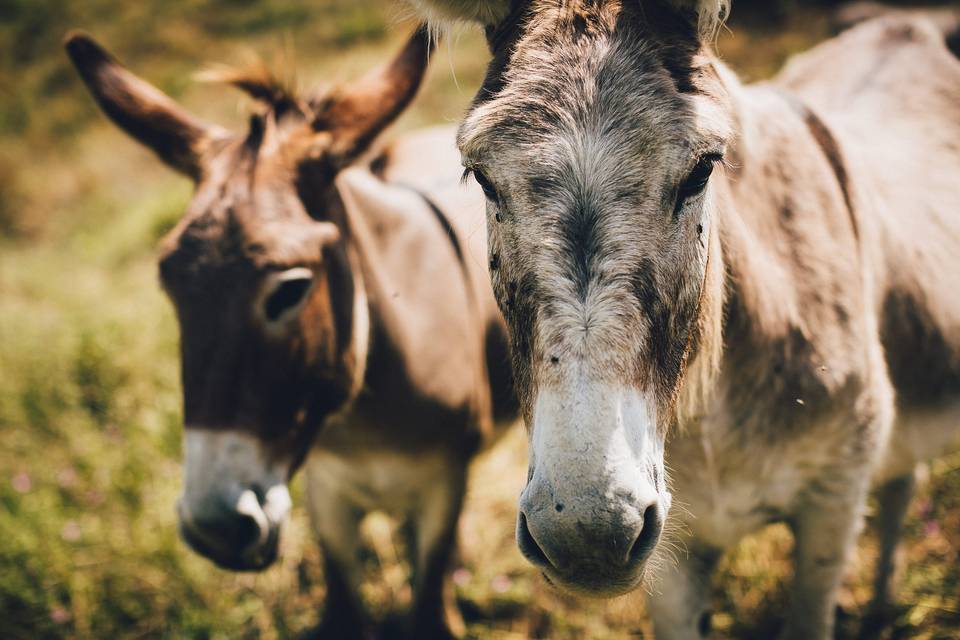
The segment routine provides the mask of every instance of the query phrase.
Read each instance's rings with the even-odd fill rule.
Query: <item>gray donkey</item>
[[[429,19],[482,22],[493,54],[486,77],[459,131],[463,162],[486,193],[491,278],[509,328],[515,377],[531,445],[528,482],[520,498],[517,537],[520,549],[555,585],[576,592],[607,597],[633,590],[651,573],[649,606],[659,638],[698,638],[709,634],[709,577],[720,555],[747,534],[773,522],[787,522],[796,536],[794,582],[782,638],[831,638],[838,585],[858,534],[870,486],[879,487],[882,548],[873,611],[880,615],[890,604],[894,553],[918,464],[960,443],[960,297],[953,288],[960,266],[960,64],[946,47],[944,29],[918,15],[895,16],[865,23],[797,58],[774,82],[745,87],[712,53],[711,41],[730,10],[724,0],[413,0]],[[660,537],[671,521],[686,552],[669,561]]]

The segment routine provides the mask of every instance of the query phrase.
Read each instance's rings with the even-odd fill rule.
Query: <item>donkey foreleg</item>
[[[665,559],[665,566],[661,567],[648,587],[647,607],[653,622],[657,640],[701,640],[710,636],[711,628],[710,598],[711,594],[711,577],[721,553],[715,549],[699,548],[692,542],[688,542],[689,552],[679,552],[676,562]]]
[[[360,585],[362,578],[359,526],[364,513],[346,500],[338,489],[338,482],[320,469],[307,465],[307,482],[308,506],[312,524],[321,544],[324,558],[324,575],[327,591],[324,606],[324,612],[317,638],[340,638],[352,640],[371,638],[360,595]]]
[[[902,562],[899,550],[905,516],[917,485],[917,470],[911,473],[892,479],[881,486],[877,493],[879,508],[875,524],[879,539],[880,547],[874,586],[874,593],[864,621],[862,637],[870,637],[889,623],[896,597],[895,593]]]
[[[447,639],[462,635],[465,629],[454,601],[452,584],[446,579],[456,542],[457,527],[466,488],[467,465],[452,461],[444,476],[435,478],[429,489],[424,492],[418,510],[410,516],[410,554],[414,594],[409,623],[413,638],[429,640]]]
[[[869,483],[870,469],[866,466],[852,465],[844,469],[821,469],[821,478],[808,489],[791,521],[795,542],[795,574],[787,620],[780,640],[827,640],[833,637],[836,601],[843,574],[861,528]]]

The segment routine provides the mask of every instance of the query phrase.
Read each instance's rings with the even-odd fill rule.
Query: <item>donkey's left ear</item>
[[[111,120],[131,136],[152,149],[166,164],[196,180],[200,179],[203,169],[201,165],[203,153],[212,140],[225,136],[226,132],[193,116],[166,95],[125,68],[89,35],[79,32],[69,32],[64,43],[68,54],[97,103]]]
[[[421,25],[410,38],[404,48],[390,63],[369,73],[358,81],[352,83],[330,96],[319,106],[314,123],[315,130],[329,132],[333,138],[332,153],[343,162],[348,162],[366,150],[376,137],[402,113],[417,93],[425,74],[435,44],[427,26]]]
[[[702,39],[713,39],[717,32],[729,17],[731,5],[731,0],[667,0],[673,5],[691,18],[697,26],[697,31]]]

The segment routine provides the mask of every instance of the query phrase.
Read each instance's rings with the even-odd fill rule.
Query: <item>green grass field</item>
[[[176,328],[172,311],[156,284],[154,245],[175,222],[189,197],[190,185],[104,121],[68,64],[59,42],[66,29],[80,26],[99,37],[128,65],[205,117],[239,129],[251,103],[228,88],[191,83],[191,73],[212,62],[242,63],[253,51],[288,73],[295,64],[298,85],[307,87],[351,78],[395,50],[411,26],[394,4],[385,0],[202,0],[121,2],[117,0],[5,0],[0,7],[0,315],[0,638],[116,637],[279,638],[293,636],[317,623],[324,603],[321,565],[295,482],[295,508],[279,564],[260,575],[231,575],[189,552],[177,537],[174,504],[179,489],[181,436]],[[455,580],[470,638],[624,638],[649,633],[638,596],[609,603],[579,601],[553,592],[522,559],[513,542],[515,502],[525,476],[525,438],[519,428],[477,463],[462,529],[462,552]],[[960,638],[960,456],[934,463],[930,479],[911,511],[902,611],[893,638]],[[719,636],[769,638],[783,606],[791,540],[783,528],[774,528],[746,541],[725,561],[716,585]],[[457,121],[478,84],[487,58],[481,36],[469,29],[442,44],[423,95],[390,135],[426,124]],[[769,75],[791,51],[800,50],[827,32],[824,17],[809,9],[773,31],[735,27],[721,39],[720,53],[751,79]],[[387,520],[374,516],[367,526],[369,578],[364,597],[380,613],[403,605],[410,598]],[[867,600],[875,542],[866,535],[842,597],[842,631],[853,630]]]

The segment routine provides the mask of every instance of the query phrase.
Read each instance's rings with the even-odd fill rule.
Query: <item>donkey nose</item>
[[[544,509],[541,505],[521,505],[517,526],[517,542],[522,554],[534,565],[562,577],[573,576],[582,572],[597,571],[626,576],[638,572],[649,558],[660,538],[664,523],[664,511],[656,498],[643,505],[625,505],[610,517],[609,511],[599,518],[591,511],[557,502]]]
[[[253,490],[247,489],[240,496],[231,515],[234,522],[234,529],[237,543],[240,548],[244,549],[265,543],[269,537],[270,523],[265,513],[258,496]]]
[[[574,528],[561,527],[562,531],[550,530],[545,527],[538,527],[539,536],[532,532],[527,514],[519,513],[517,528],[517,541],[522,554],[533,564],[563,571],[582,554],[604,559],[612,565],[633,568],[647,560],[658,542],[663,528],[663,518],[657,504],[651,504],[644,511],[642,519],[630,524],[622,523],[618,526],[592,528],[584,523]]]
[[[181,531],[186,542],[198,552],[212,559],[225,568],[240,569],[255,568],[264,563],[269,564],[276,550],[276,533],[281,517],[272,522],[268,512],[276,516],[285,515],[285,510],[262,499],[251,489],[246,489],[234,500],[215,500],[212,505],[208,502],[200,508],[190,508],[186,499],[180,505]]]
[[[269,533],[269,522],[254,491],[248,488],[231,504],[223,501],[196,511],[188,510],[185,506],[181,506],[181,517],[194,534],[198,535],[210,544],[232,550],[239,551],[266,540]]]

